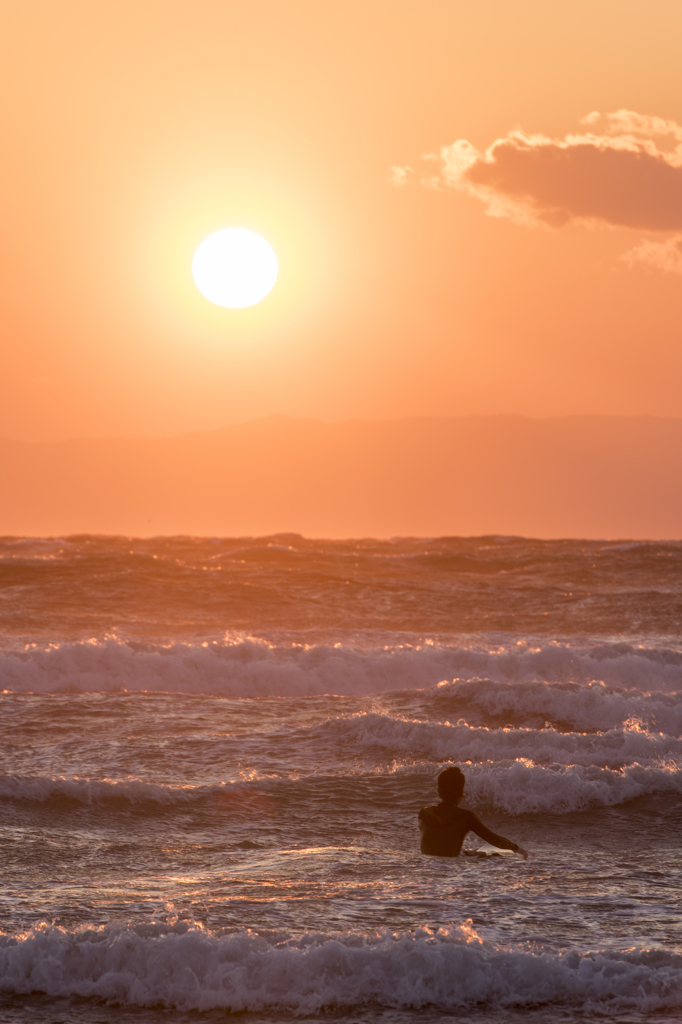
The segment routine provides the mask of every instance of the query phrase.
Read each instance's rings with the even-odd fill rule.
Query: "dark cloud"
[[[490,216],[505,217],[527,225],[542,224],[557,227],[570,223],[624,227],[648,233],[682,232],[682,127],[670,121],[623,110],[608,115],[590,114],[583,123],[589,127],[585,132],[558,139],[516,131],[494,141],[484,153],[479,151],[466,140],[458,140],[426,158],[436,162],[437,172],[419,180],[428,187],[451,187],[471,193],[484,202]],[[645,263],[662,269],[682,273],[682,259],[679,236],[663,242],[646,242],[624,257],[629,263]],[[393,168],[393,181],[398,185],[405,185],[415,175],[411,168]],[[601,135],[591,128],[601,123]]]
[[[471,192],[487,203],[491,214],[531,223],[539,222],[557,226],[574,221],[592,222],[647,231],[682,231],[682,128],[674,123],[626,111],[619,111],[602,119],[595,113],[585,119],[590,126],[601,120],[605,121],[602,134],[590,132],[558,139],[515,131],[496,141],[482,154],[462,140],[440,150],[441,183]],[[659,148],[664,139],[669,142],[668,148]]]
[[[561,225],[575,220],[604,222],[610,225],[649,231],[682,231],[682,167],[678,155],[659,152],[651,142],[631,140],[627,146],[622,139],[584,138],[561,142],[529,138],[517,134],[496,142],[465,169],[448,176],[449,183],[473,191],[486,200],[491,192],[498,205],[494,212],[501,213],[505,198],[509,203],[511,216],[519,206],[529,218],[553,225]],[[446,152],[444,156],[446,173],[450,170]]]

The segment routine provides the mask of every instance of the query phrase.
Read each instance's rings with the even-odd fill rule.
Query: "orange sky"
[[[682,4],[678,1],[416,0],[248,0],[6,1],[0,12],[0,74],[2,78],[2,373],[0,377],[0,436],[49,441],[74,436],[152,436],[213,428],[275,413],[326,419],[505,413],[544,416],[592,413],[682,416],[682,134],[680,71]],[[243,311],[210,306],[191,283],[192,251],[208,233],[230,225],[251,227],[271,241],[280,261],[280,279],[264,303]],[[583,120],[593,112],[634,114]]]

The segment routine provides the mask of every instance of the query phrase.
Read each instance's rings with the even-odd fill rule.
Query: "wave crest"
[[[669,952],[642,950],[555,953],[521,947],[500,946],[482,939],[469,921],[443,929],[395,932],[283,935],[261,935],[248,931],[224,935],[181,923],[69,930],[44,924],[24,934],[0,936],[0,990],[14,994],[44,993],[54,997],[82,997],[139,1007],[158,1005],[181,1010],[251,1012],[274,1008],[302,1014],[372,1005],[388,1008],[421,1008],[430,1006],[449,1011],[471,1006],[505,1007],[543,1004],[657,1012],[677,1008],[682,1002],[682,957]]]
[[[548,641],[536,648],[514,640],[492,649],[482,644],[394,643],[372,648],[351,645],[271,643],[250,638],[196,643],[157,644],[108,638],[0,652],[0,687],[10,692],[112,692],[121,690],[195,693],[230,697],[253,696],[309,696],[326,694],[357,695],[421,688],[456,679],[493,679],[512,683],[601,681],[608,685],[651,692],[682,691],[682,651],[669,648],[643,648],[624,643],[580,645]]]
[[[682,771],[678,767],[630,765],[620,770],[596,767],[554,765],[543,767],[518,760],[482,765],[466,765],[466,805],[476,808],[486,808],[514,815],[544,813],[561,814],[616,806],[644,796],[680,796],[682,792]],[[145,812],[155,807],[171,812],[192,806],[229,807],[231,814],[252,814],[251,809],[264,797],[275,797],[279,806],[301,806],[333,790],[335,800],[352,807],[357,801],[358,776],[318,776],[297,780],[263,778],[241,783],[218,783],[200,786],[163,786],[132,779],[117,782],[45,776],[0,775],[0,799],[58,805],[68,802],[105,809],[136,806]],[[409,800],[415,813],[424,796],[424,772],[411,769],[397,769],[393,774],[365,775],[363,791],[367,806],[381,806],[389,794],[402,801]],[[414,821],[411,811],[406,808],[405,819],[411,828]]]

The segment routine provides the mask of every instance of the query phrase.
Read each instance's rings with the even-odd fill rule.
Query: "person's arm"
[[[501,849],[506,849],[523,856],[526,860],[528,857],[528,852],[522,847],[508,839],[493,832],[484,825],[473,812],[469,812],[470,816],[470,820],[468,823],[468,828],[487,843]]]

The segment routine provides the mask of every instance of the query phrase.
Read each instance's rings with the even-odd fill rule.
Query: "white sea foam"
[[[251,639],[229,642],[157,644],[106,639],[0,652],[0,688],[16,692],[109,692],[118,690],[198,693],[228,696],[303,696],[329,693],[355,695],[428,687],[444,680],[480,678],[514,682],[603,681],[606,685],[652,692],[682,691],[682,651],[603,643],[579,646],[550,642],[534,649],[519,643],[490,649],[479,643],[459,646],[433,644],[414,646],[396,644],[370,649],[349,645],[275,645]]]
[[[475,1005],[500,1008],[545,1004],[586,1009],[651,1013],[682,1007],[682,958],[670,952],[654,950],[544,952],[521,946],[499,946],[480,938],[469,921],[445,929],[399,932],[280,935],[266,937],[250,932],[218,935],[195,926],[158,924],[69,930],[45,925],[19,935],[0,936],[0,991],[15,994],[39,992],[55,997],[79,996],[139,1007],[158,1005],[185,1010],[263,1011],[268,1008],[304,1014],[366,1006],[413,1009],[431,1006],[448,1012]]]

